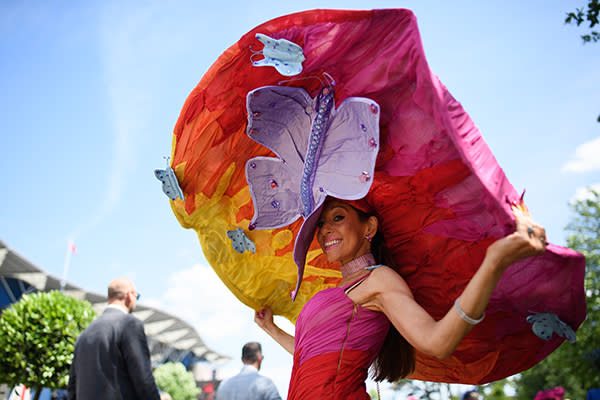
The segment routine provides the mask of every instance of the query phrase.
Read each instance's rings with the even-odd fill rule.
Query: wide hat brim
[[[252,29],[218,58],[186,100],[173,134],[172,165],[186,199],[170,202],[181,225],[196,230],[206,258],[220,278],[242,302],[255,310],[267,305],[294,322],[304,303],[318,291],[337,284],[341,280],[337,266],[329,265],[314,240],[308,248],[303,282],[295,302],[289,296],[296,283],[296,267],[291,254],[302,219],[286,227],[270,230],[246,230],[253,215],[253,206],[244,173],[245,161],[256,156],[275,156],[267,149],[246,136],[246,95],[250,90],[288,80],[273,68],[251,66],[253,52],[262,47],[255,35],[261,33],[277,39],[284,38],[301,46],[306,57],[301,74],[288,84],[303,88],[313,96],[322,86],[317,77],[326,72],[336,81],[336,105],[351,96],[367,97],[380,104],[380,148],[372,186],[365,200],[380,218],[386,242],[393,253],[398,271],[410,286],[417,301],[437,320],[447,313],[481,263],[489,244],[515,229],[510,203],[519,198],[468,115],[427,67],[414,14],[407,10],[376,10],[370,11],[312,10],[278,18]],[[536,336],[525,318],[533,313],[551,312],[575,330],[585,318],[584,258],[574,251],[551,244],[544,255],[519,261],[506,271],[492,296],[484,321],[473,329],[450,357],[442,361],[418,352],[416,370],[412,378],[433,381],[478,384],[494,381],[530,368],[559,346],[565,339],[556,333],[547,341]],[[241,228],[255,246],[256,252],[235,250],[226,232]]]

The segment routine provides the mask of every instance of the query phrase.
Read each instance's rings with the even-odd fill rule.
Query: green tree
[[[590,0],[586,7],[582,8],[578,8],[573,12],[567,13],[567,17],[565,19],[565,23],[570,24],[575,24],[578,26],[587,21],[590,29],[594,28],[599,22],[598,18],[600,13],[600,0]],[[584,43],[600,41],[600,33],[597,31],[591,30],[588,34],[580,35]]]
[[[565,19],[565,23],[570,24],[575,24],[579,26],[587,20],[589,23],[589,28],[591,29],[599,23],[600,7],[600,0],[590,0],[586,8],[578,8],[573,12],[567,13],[567,17]],[[595,42],[600,41],[600,33],[592,29],[590,32],[581,36],[584,43]],[[596,119],[600,123],[600,114]]]
[[[513,397],[507,395],[506,392],[507,387],[511,387],[513,386],[510,379],[506,378],[506,379],[501,380],[490,383],[483,386],[483,393],[486,394],[482,397],[488,400],[508,400]]]
[[[587,306],[587,318],[577,331],[577,340],[575,344],[564,343],[554,352],[539,364],[521,374],[520,378],[515,383],[518,399],[532,399],[538,391],[561,385],[566,390],[565,397],[574,399],[585,398],[587,390],[600,387],[600,193],[590,189],[588,198],[576,201],[571,206],[576,215],[566,228],[573,233],[566,238],[568,246],[582,253],[586,258],[586,269],[585,282]]]
[[[451,394],[451,385],[447,383],[433,382],[403,379],[397,382],[392,383],[391,389],[395,391],[400,391],[414,395],[420,399],[437,399],[442,398],[442,392],[445,392],[450,399],[453,400],[456,398]]]
[[[380,396],[377,389],[375,388],[373,388],[368,391],[368,392],[370,399],[375,400],[379,400],[380,398]]]
[[[170,394],[173,400],[195,400],[202,391],[197,387],[192,373],[186,370],[183,364],[168,362],[157,367],[154,372],[154,378],[159,389]]]
[[[0,316],[0,381],[13,386],[21,384],[36,390],[35,400],[39,398],[42,388],[46,387],[51,389],[62,388],[67,386],[69,369],[72,361],[75,340],[82,330],[94,319],[95,315],[89,302],[75,299],[56,291],[41,292],[25,295],[10,307],[4,310]]]

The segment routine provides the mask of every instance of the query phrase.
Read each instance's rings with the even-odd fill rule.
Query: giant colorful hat
[[[240,301],[255,310],[267,306],[294,322],[304,303],[318,291],[337,284],[341,277],[337,266],[328,263],[312,236],[312,224],[325,196],[360,199],[379,215],[386,242],[392,251],[399,272],[410,286],[417,301],[437,320],[447,313],[483,260],[487,246],[515,229],[511,205],[521,199],[495,160],[475,124],[427,66],[414,14],[406,9],[362,11],[316,10],[287,15],[267,22],[250,31],[220,56],[188,97],[174,129],[171,168],[157,173],[170,197],[172,208],[182,227],[196,229],[204,254],[216,273]],[[451,356],[442,361],[418,352],[416,370],[410,378],[433,381],[481,384],[503,378],[534,366],[574,333],[585,317],[584,258],[572,250],[551,244],[543,255],[522,260],[507,269],[491,298],[484,321],[470,332]]]

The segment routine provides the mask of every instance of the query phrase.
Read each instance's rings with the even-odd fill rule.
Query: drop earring
[[[368,242],[371,242],[372,238],[373,237],[369,234],[366,234],[365,237]]]

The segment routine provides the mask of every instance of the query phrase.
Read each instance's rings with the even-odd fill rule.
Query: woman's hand
[[[281,329],[274,323],[273,312],[267,305],[254,313],[254,322],[259,326],[276,341],[288,352],[293,355],[294,351],[294,337]]]
[[[487,255],[496,261],[498,266],[502,271],[515,262],[521,259],[541,254],[544,252],[547,244],[545,229],[536,223],[528,213],[520,208],[514,206],[513,211],[515,216],[516,228],[515,232],[497,241],[490,246],[487,251]]]
[[[267,305],[261,309],[255,312],[254,319],[255,323],[264,330],[266,331],[268,327],[272,327],[274,325],[273,316],[273,311]]]

